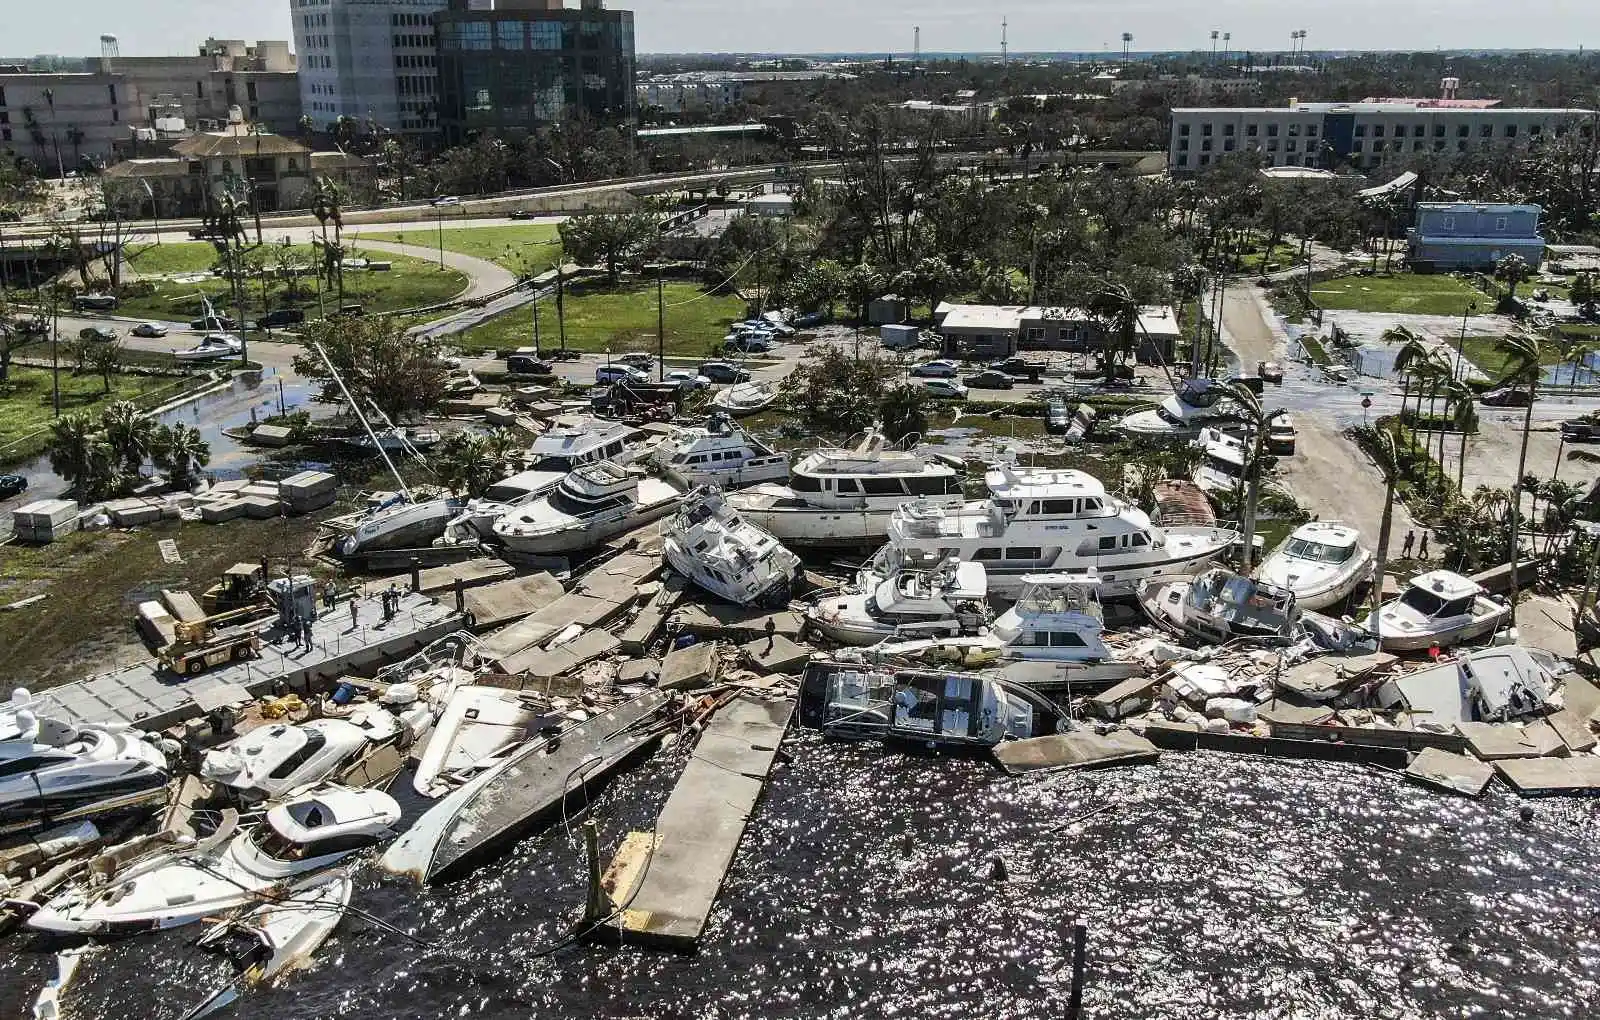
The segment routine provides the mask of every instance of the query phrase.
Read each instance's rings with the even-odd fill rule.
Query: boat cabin
[[[1476,599],[1486,591],[1475,582],[1451,571],[1438,570],[1419,575],[1411,580],[1397,602],[1411,609],[1423,617],[1437,619],[1472,615]]]
[[[845,739],[881,739],[938,747],[994,747],[1006,739],[1022,739],[1036,735],[1054,721],[1028,700],[1005,690],[999,682],[981,675],[914,670],[881,670],[849,664],[813,661],[807,668],[802,683],[802,724]]]
[[[344,855],[373,846],[390,838],[401,814],[398,804],[387,794],[374,790],[328,788],[315,795],[273,807],[251,835],[251,847],[262,857],[281,863],[302,863]]]

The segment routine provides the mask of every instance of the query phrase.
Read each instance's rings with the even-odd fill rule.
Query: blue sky
[[[1231,32],[1235,49],[1287,49],[1289,31],[1306,28],[1311,49],[1566,48],[1600,45],[1600,4],[1590,0],[1467,0],[1406,3],[1393,0],[1211,0],[1207,3],[1148,0],[724,0],[618,0],[610,5],[635,10],[640,52],[707,52],[910,51],[914,25],[921,25],[924,51],[999,50],[1001,16],[1009,19],[1012,51],[1076,51],[1120,48],[1120,33],[1131,30],[1139,50],[1208,49],[1211,29]],[[0,51],[9,56],[57,53],[82,56],[98,52],[100,33],[116,34],[125,55],[189,53],[208,35],[224,38],[291,38],[288,0],[69,0],[70,16],[51,4],[8,0]]]

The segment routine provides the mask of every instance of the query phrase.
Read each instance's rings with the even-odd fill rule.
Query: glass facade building
[[[439,70],[439,122],[446,144],[460,144],[486,132],[501,137],[525,135],[540,125],[580,116],[602,123],[617,124],[631,122],[635,111],[635,57],[633,13],[605,10],[591,0],[580,10],[549,9],[449,10],[435,15]]]

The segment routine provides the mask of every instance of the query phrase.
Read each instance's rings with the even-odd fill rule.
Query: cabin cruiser
[[[269,809],[261,821],[238,831],[222,830],[201,846],[144,860],[116,875],[106,885],[75,887],[45,903],[28,921],[29,927],[50,933],[84,935],[167,930],[255,903],[271,890],[333,866],[357,852],[391,839],[402,812],[389,794],[377,790],[324,787]]]
[[[688,505],[669,522],[663,533],[663,551],[667,564],[705,590],[737,605],[786,606],[801,569],[800,559],[769,534],[748,521],[728,506],[721,490],[708,486],[696,490],[689,498]]]
[[[239,356],[244,348],[239,338],[225,334],[213,333],[205,336],[195,347],[172,351],[173,358],[181,362],[193,362],[217,360]]]
[[[300,724],[280,723],[256,728],[224,747],[207,751],[200,765],[200,776],[234,793],[246,802],[272,800],[329,778],[338,770],[353,763],[372,748],[398,739],[402,729],[400,721],[381,704],[361,705],[346,718],[320,718]]]
[[[492,538],[494,522],[507,513],[531,502],[553,489],[571,471],[584,464],[613,459],[622,455],[640,432],[626,424],[581,416],[559,419],[550,429],[536,439],[528,450],[529,466],[527,470],[494,483],[478,498],[468,502],[464,513],[450,524],[451,531],[465,539]]]
[[[794,466],[787,485],[766,484],[729,495],[729,503],[756,524],[790,546],[852,546],[881,544],[886,536],[890,516],[901,503],[919,499],[934,507],[959,507],[965,499],[958,467],[936,457],[887,448],[883,436],[873,431],[853,450],[823,450],[807,454]]]
[[[948,562],[930,570],[885,571],[886,576],[871,588],[831,592],[816,599],[803,610],[809,627],[830,640],[847,646],[871,646],[883,642],[976,635],[989,621],[986,570],[978,563]]]
[[[1176,581],[1151,581],[1145,588],[1140,600],[1151,619],[1158,625],[1209,644],[1221,644],[1237,639],[1289,639],[1295,635],[1299,612],[1293,591],[1218,568],[1208,571],[1192,580]]]
[[[1357,529],[1333,522],[1313,522],[1297,528],[1285,542],[1261,563],[1257,576],[1263,582],[1290,590],[1301,609],[1319,611],[1341,604],[1371,578],[1375,563],[1375,553],[1361,546]]]
[[[737,418],[757,414],[772,405],[777,399],[779,394],[776,386],[768,382],[747,382],[732,385],[716,393],[711,400],[711,407]]]
[[[471,685],[457,688],[451,696],[421,756],[413,781],[414,790],[426,797],[441,797],[491,763],[497,754],[520,743],[546,727],[560,725],[562,717],[550,711],[548,703],[532,694],[501,688]]]
[[[0,825],[9,828],[15,823],[90,816],[115,810],[133,801],[163,791],[169,779],[168,762],[162,750],[137,729],[105,726],[76,727],[41,713],[41,706],[25,688],[17,688],[0,708]]]
[[[712,414],[705,426],[676,428],[655,448],[652,458],[664,473],[687,488],[708,485],[731,489],[785,478],[789,472],[788,454],[779,453],[752,437],[725,413]]]
[[[1194,445],[1201,453],[1191,479],[1205,492],[1215,494],[1232,494],[1241,491],[1244,485],[1247,456],[1246,439],[1214,427],[1209,427],[1202,430]]]
[[[495,537],[514,553],[541,555],[563,555],[589,549],[632,529],[657,520],[673,511],[683,499],[684,490],[673,483],[642,475],[607,460],[579,467],[566,476],[552,492],[502,517],[494,526]]]
[[[1130,439],[1183,442],[1195,440],[1207,426],[1240,421],[1240,410],[1226,388],[1214,381],[1201,379],[1185,380],[1174,394],[1157,405],[1134,411],[1118,421],[1115,427]]]
[[[441,536],[463,507],[460,501],[448,497],[413,502],[402,496],[383,504],[363,517],[355,527],[338,541],[337,550],[341,556],[348,557],[374,551],[425,546]]]
[[[1132,594],[1151,579],[1185,577],[1203,568],[1239,540],[1235,530],[1178,523],[1157,527],[1145,512],[1121,497],[1110,493],[1097,478],[1077,470],[1027,469],[1008,464],[989,471],[984,478],[990,497],[953,508],[922,500],[904,504],[889,517],[888,544],[893,552],[881,562],[920,569],[953,557],[985,565],[991,596],[1016,597],[1026,576],[1041,573],[1078,573],[1094,569],[1104,598]]]
[[[873,739],[946,749],[992,749],[1007,740],[1031,738],[1055,733],[1062,716],[1047,700],[1021,686],[981,675],[845,663],[814,658],[805,669],[799,700],[800,725],[839,739]]]
[[[1435,570],[1412,578],[1398,599],[1385,604],[1363,622],[1363,627],[1378,639],[1383,650],[1393,652],[1424,651],[1434,647],[1445,648],[1486,637],[1494,633],[1510,616],[1510,606],[1491,598],[1483,587],[1470,579],[1447,570]]]

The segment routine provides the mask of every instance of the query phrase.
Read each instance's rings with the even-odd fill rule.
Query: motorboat
[[[1215,494],[1234,494],[1241,491],[1245,483],[1245,469],[1249,453],[1246,447],[1246,440],[1240,436],[1214,427],[1204,428],[1193,444],[1201,454],[1191,479],[1205,492]]]
[[[1190,379],[1184,381],[1173,395],[1153,406],[1139,409],[1123,417],[1116,423],[1115,428],[1129,438],[1155,441],[1188,442],[1198,438],[1202,430],[1209,426],[1241,421],[1240,408],[1223,385],[1212,380]]]
[[[1303,610],[1321,611],[1340,604],[1371,579],[1375,563],[1375,554],[1361,545],[1357,529],[1334,522],[1313,522],[1301,526],[1261,563],[1256,576],[1263,582],[1290,590]]]
[[[1293,592],[1285,588],[1244,577],[1219,567],[1190,580],[1148,582],[1141,596],[1141,602],[1152,621],[1165,628],[1208,644],[1221,644],[1238,639],[1289,639],[1295,635],[1299,612]]]
[[[398,718],[378,703],[362,705],[345,718],[320,718],[299,724],[279,723],[258,727],[224,747],[207,751],[201,761],[199,775],[248,802],[272,800],[330,778],[336,771],[355,762],[375,747],[396,741],[403,729]]]
[[[336,548],[341,556],[350,557],[373,551],[426,546],[442,536],[450,522],[457,517],[463,506],[460,501],[446,497],[417,501],[399,497],[376,508],[363,517],[350,532],[339,539]]]
[[[717,392],[711,400],[711,406],[736,418],[754,415],[768,408],[778,399],[779,391],[774,384],[767,382],[747,382],[732,385]]]
[[[813,658],[804,671],[799,699],[799,724],[837,739],[874,740],[950,750],[990,750],[1005,741],[1054,734],[1062,715],[1048,700],[1022,686],[979,674],[898,668]]]
[[[479,498],[469,501],[462,516],[451,522],[452,531],[464,525],[471,529],[471,537],[493,539],[493,524],[505,514],[530,503],[553,489],[566,475],[579,466],[620,457],[641,433],[627,424],[582,416],[561,418],[534,441],[528,451],[529,469],[494,483]]]
[[[689,488],[708,485],[731,489],[783,479],[789,475],[789,455],[774,450],[753,437],[723,412],[711,414],[705,426],[675,428],[655,449],[652,458],[666,476]]]
[[[172,929],[258,902],[269,891],[337,865],[354,854],[391,839],[402,812],[391,796],[378,790],[324,787],[270,808],[261,821],[231,833],[225,830],[202,846],[186,852],[159,855],[128,867],[102,886],[79,885],[49,900],[27,920],[30,927],[44,932],[74,935],[115,934]]]
[[[669,521],[663,532],[663,551],[666,562],[677,572],[705,590],[738,606],[787,607],[794,584],[801,573],[801,560],[769,534],[729,507],[721,490],[705,485],[690,495],[684,508]]]
[[[44,714],[42,705],[24,688],[16,688],[0,710],[0,826],[9,829],[31,822],[43,823],[94,817],[163,796],[170,774],[166,755],[146,734],[128,727],[74,726]]]
[[[666,719],[673,703],[670,693],[653,690],[549,736],[533,739],[503,753],[491,767],[433,805],[410,829],[387,850],[380,862],[385,871],[429,884],[459,877],[554,814],[573,795],[585,796],[625,763],[650,748],[666,732]]]
[[[1490,636],[1510,617],[1510,606],[1490,597],[1482,586],[1459,574],[1445,570],[1434,570],[1411,579],[1398,599],[1385,604],[1365,619],[1363,627],[1377,637],[1383,650],[1394,652],[1425,651],[1434,647],[1445,648]]]
[[[559,726],[561,719],[544,699],[518,691],[492,687],[472,685],[457,688],[452,694],[420,758],[413,781],[414,790],[427,797],[440,797],[463,783],[508,747],[515,746],[546,727]]]
[[[965,498],[959,467],[939,457],[889,448],[881,434],[872,431],[853,449],[828,449],[807,454],[794,465],[787,484],[763,484],[729,495],[729,504],[786,545],[835,547],[876,546],[884,541],[892,511],[908,500],[921,500],[934,507],[959,507]]]
[[[348,908],[353,889],[351,878],[340,870],[312,877],[290,889],[287,893],[237,918],[218,922],[195,942],[198,947],[223,952],[238,960],[248,961],[237,977],[183,1015],[182,1020],[199,1020],[237,1001],[243,993],[254,986],[269,985],[293,969],[304,965],[340,924]]]
[[[238,337],[219,333],[205,335],[198,344],[191,348],[172,351],[172,357],[181,362],[198,362],[218,360],[240,356],[243,350],[243,343]]]
[[[929,570],[885,571],[886,576],[873,587],[829,592],[813,600],[803,611],[808,627],[831,641],[848,646],[873,646],[885,641],[901,641],[975,635],[991,621],[987,601],[987,576],[982,564],[950,562]]]
[[[361,435],[345,440],[348,445],[361,452],[375,453],[381,450],[386,453],[421,452],[430,449],[442,440],[441,432],[429,427],[401,427],[397,426],[376,432],[371,435]]]
[[[621,534],[664,517],[681,503],[685,489],[671,482],[651,477],[606,460],[579,467],[567,475],[552,492],[506,515],[494,524],[494,536],[512,552],[539,555],[564,555],[589,549]]]
[[[1122,497],[1110,493],[1098,479],[1081,471],[1022,468],[1005,463],[985,475],[989,498],[952,507],[926,500],[905,503],[890,515],[887,538],[892,552],[878,562],[921,570],[952,558],[984,564],[992,597],[1016,598],[1029,574],[1096,572],[1102,597],[1133,595],[1153,578],[1182,578],[1201,570],[1238,541],[1238,532],[1213,525],[1192,525],[1175,518],[1158,528],[1144,511]]]

